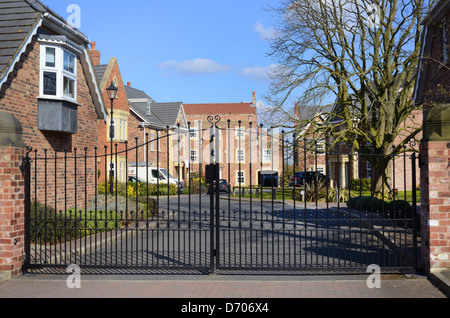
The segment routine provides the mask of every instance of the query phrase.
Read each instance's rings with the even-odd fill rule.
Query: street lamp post
[[[111,143],[110,147],[111,147],[110,151],[111,155],[110,164],[110,194],[113,195],[113,187],[114,183],[113,182],[114,176],[113,167],[114,169],[113,156],[113,140],[115,136],[115,130],[114,132],[115,127],[113,125],[113,107],[114,99],[116,98],[118,89],[114,84],[113,80],[110,86],[106,89],[108,96],[111,102],[110,121],[110,143]]]

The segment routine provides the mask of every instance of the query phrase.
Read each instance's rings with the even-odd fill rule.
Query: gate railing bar
[[[238,166],[239,176],[238,180],[239,186],[239,227],[241,226],[242,206],[242,165],[241,161],[246,159],[245,158],[245,153],[246,152],[242,151],[241,145],[242,133],[241,126],[242,122],[240,119],[238,122],[238,132],[239,130],[238,139]],[[239,244],[239,262],[241,266],[242,254],[242,249],[241,251],[242,244]],[[239,242],[242,242],[242,236],[241,238],[242,231],[239,231]],[[241,150],[242,152],[242,158],[241,155]]]
[[[211,273],[215,273],[215,263],[216,257],[215,253],[216,247],[213,243],[214,241],[214,215],[213,211],[215,211],[214,200],[214,194],[215,188],[214,181],[216,180],[215,173],[215,163],[212,159],[210,164],[212,168],[212,175],[209,176],[210,182],[209,188],[210,204],[210,217],[209,215],[210,223],[210,259]],[[211,133],[210,140],[210,158],[212,158],[214,154],[214,148],[215,136],[213,133],[213,124],[210,129]]]
[[[188,152],[187,156],[189,164],[188,169],[188,179],[187,177],[188,183],[188,228],[192,227],[191,226],[191,179],[192,181],[191,172],[191,167],[192,163],[191,154],[191,125],[190,121],[187,122],[188,128],[188,132],[187,136],[188,140]],[[188,236],[188,262],[191,263],[191,231],[189,231]],[[201,187],[201,180],[199,180],[199,187]]]
[[[414,263],[414,267],[417,271],[418,267],[418,264],[417,259],[418,261],[417,252],[418,254],[417,247],[418,244],[417,239],[417,216],[418,218],[417,211],[417,205],[416,182],[416,153],[413,151],[411,159],[412,166],[411,171],[412,169],[412,222],[413,244],[413,251]]]
[[[252,242],[253,235],[252,226],[252,221],[253,208],[252,201],[253,197],[252,170],[252,164],[253,160],[252,155],[253,155],[252,150],[252,146],[253,142],[252,137],[252,123],[250,120],[249,125],[249,167],[250,189],[250,204],[249,208],[250,228],[249,234],[250,236],[250,242]],[[250,266],[253,266],[253,246],[251,243],[250,248]]]
[[[282,176],[281,180],[282,186],[282,214],[283,218],[282,222],[283,236],[283,258],[285,261],[286,257],[286,249],[285,234],[286,236],[285,229],[286,224],[285,222],[286,218],[285,203],[285,159],[284,155],[285,155],[284,151],[285,147],[284,141],[285,143],[285,130],[281,131],[281,152],[282,172]],[[290,253],[288,254],[289,264],[291,264],[290,259]],[[291,240],[288,241],[289,248],[290,250],[290,242]],[[274,156],[272,151],[272,161]],[[290,231],[289,229],[288,234],[290,237]],[[277,180],[280,180],[279,176]],[[295,219],[295,214],[294,217]]]
[[[22,272],[25,276],[27,274],[30,267],[31,261],[31,159],[29,154],[31,153],[32,149],[31,147],[26,147],[26,154],[22,162],[21,170],[24,177],[24,198],[25,226],[25,230],[24,263],[22,268]]]
[[[293,200],[294,222],[294,233],[295,235],[296,225],[296,194],[296,185],[297,187],[295,175],[296,177],[296,169],[298,162],[297,140],[297,135],[295,132],[293,135],[293,183],[292,194]],[[294,246],[294,267],[298,266],[297,265],[297,253],[296,255],[297,250],[295,244]],[[298,243],[299,245],[300,257],[301,259],[301,248],[302,244],[300,239]],[[299,214],[299,220],[300,218],[300,212]]]

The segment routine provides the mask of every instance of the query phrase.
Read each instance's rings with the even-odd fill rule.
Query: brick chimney
[[[94,43],[93,41],[91,45],[91,50],[89,51],[93,62],[94,66],[99,65],[100,65],[100,52],[95,49],[96,45],[95,41]]]
[[[300,109],[298,103],[298,102],[295,103],[294,112],[294,119],[298,121],[299,119],[300,121]]]
[[[256,94],[257,93],[253,92],[252,105],[256,106],[256,102],[257,104],[256,99]]]

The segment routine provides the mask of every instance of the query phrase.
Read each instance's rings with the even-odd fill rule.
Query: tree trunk
[[[372,169],[372,195],[377,197],[381,199],[391,199],[393,196],[392,177],[391,156],[386,155],[376,155],[371,157]]]

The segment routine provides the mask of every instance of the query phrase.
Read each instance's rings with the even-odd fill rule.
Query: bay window
[[[41,44],[41,77],[40,94],[42,98],[59,99],[67,100],[76,103],[77,93],[77,73],[77,58],[76,54],[62,46],[46,44]]]

